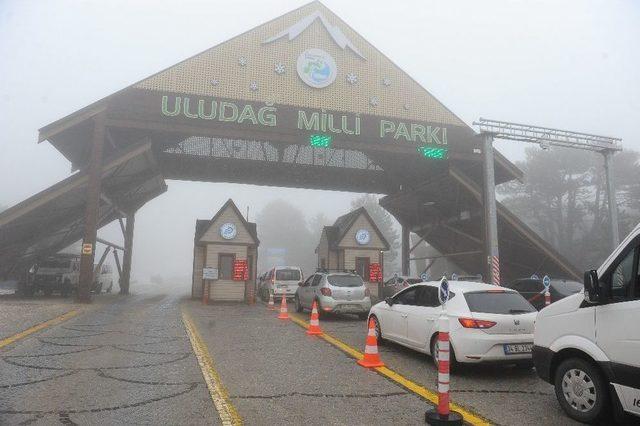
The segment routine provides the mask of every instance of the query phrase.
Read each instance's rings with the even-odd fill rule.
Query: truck
[[[41,291],[47,296],[51,296],[54,293],[58,293],[65,297],[70,296],[72,292],[76,290],[79,282],[80,256],[73,254],[56,254],[40,261],[31,268],[31,273],[24,287],[24,293],[28,296],[32,296]]]
[[[567,415],[576,420],[587,423],[604,422],[609,425],[613,419],[619,422],[640,422],[640,223],[610,255],[598,269],[589,270],[584,273],[584,290],[556,302],[541,310],[537,316],[534,334],[533,359],[538,375],[554,386],[558,402]]]

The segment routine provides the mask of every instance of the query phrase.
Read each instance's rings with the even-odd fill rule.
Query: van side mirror
[[[595,304],[599,302],[601,297],[601,289],[599,283],[598,275],[596,270],[589,270],[584,273],[584,280],[585,300],[591,304]]]
[[[393,303],[393,299],[391,297],[387,297],[386,299],[385,297],[385,303],[386,303],[390,306],[391,306],[395,303]]]

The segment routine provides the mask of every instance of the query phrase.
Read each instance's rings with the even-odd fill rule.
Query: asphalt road
[[[220,424],[219,419],[183,324],[181,310],[188,311],[213,360],[215,368],[229,395],[230,400],[247,425],[277,424],[342,425],[423,424],[424,411],[431,405],[404,388],[374,372],[358,366],[353,359],[324,340],[306,335],[304,329],[290,321],[281,321],[263,305],[223,304],[204,306],[198,302],[164,295],[138,295],[125,298],[102,295],[95,304],[76,317],[27,337],[0,350],[0,424]],[[558,406],[551,386],[539,380],[534,372],[501,367],[472,366],[454,373],[451,380],[452,400],[500,425],[557,425],[572,424]],[[435,391],[436,371],[428,357],[397,345],[390,344],[380,347],[382,359],[392,369],[420,385]],[[351,316],[329,316],[320,322],[326,332],[363,352],[367,323]],[[14,315],[25,319],[25,328],[33,323],[29,302],[11,302]],[[43,308],[34,314],[41,320],[49,311]],[[14,318],[10,324],[13,330],[20,322]]]
[[[116,296],[100,296],[97,304],[81,315],[6,347],[0,351],[0,424],[48,425],[53,424],[216,424],[217,415],[215,411],[182,323],[178,298],[134,296],[120,299]]]
[[[534,369],[524,371],[513,367],[494,365],[474,365],[462,368],[451,374],[451,400],[468,408],[488,419],[494,424],[505,425],[580,425],[567,417],[558,404],[552,386],[539,379]],[[409,379],[423,385],[431,390],[436,390],[437,371],[428,356],[396,344],[386,343],[378,348],[382,359],[388,366]],[[356,316],[344,315],[332,315],[322,318],[321,323],[322,330],[362,351],[364,347],[366,334],[366,321],[359,321]],[[309,313],[305,312],[303,317],[308,320]]]

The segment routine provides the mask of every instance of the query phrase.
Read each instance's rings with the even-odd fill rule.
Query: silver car
[[[294,297],[296,311],[301,312],[305,309],[310,310],[315,299],[320,314],[333,312],[342,313],[357,314],[360,319],[366,319],[371,306],[370,294],[361,277],[355,273],[345,272],[317,272],[299,285]]]

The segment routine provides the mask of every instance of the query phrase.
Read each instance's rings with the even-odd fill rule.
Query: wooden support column
[[[93,284],[94,274],[94,263],[100,200],[103,150],[105,135],[105,115],[102,111],[94,117],[94,127],[92,140],[91,155],[88,165],[88,182],[86,196],[86,201],[84,225],[84,233],[80,266],[80,274],[76,301],[82,303],[91,303],[91,289]]]
[[[134,227],[135,223],[135,213],[131,213],[127,215],[126,220],[124,244],[124,249],[122,270],[122,274],[120,284],[120,294],[129,294],[132,255]]]
[[[402,224],[401,237],[401,263],[402,275],[408,276],[410,272],[410,228],[406,224]]]

